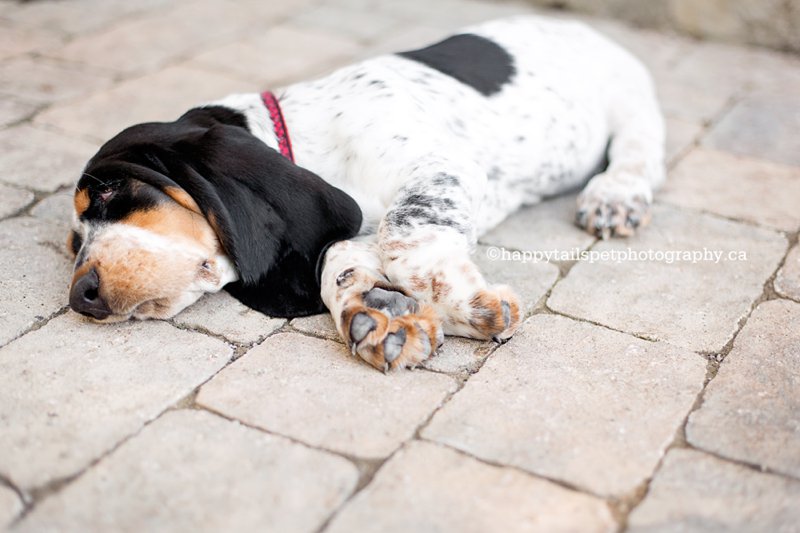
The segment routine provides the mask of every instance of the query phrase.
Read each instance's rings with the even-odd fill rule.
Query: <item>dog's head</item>
[[[361,212],[352,198],[311,172],[295,165],[248,132],[245,117],[224,107],[205,107],[191,110],[175,122],[141,124],[127,129],[105,144],[89,162],[74,191],[75,224],[67,245],[76,258],[69,305],[76,311],[99,320],[116,321],[131,318],[166,318],[174,315],[205,293],[217,291],[224,286],[243,303],[273,316],[298,316],[323,311],[317,273],[318,261],[329,243],[355,236],[361,224]]]

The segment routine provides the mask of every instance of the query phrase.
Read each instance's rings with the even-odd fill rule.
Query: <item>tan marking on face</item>
[[[79,217],[87,210],[90,204],[90,200],[89,196],[88,189],[84,188],[76,192],[74,198],[74,205],[75,211]]]
[[[79,268],[75,269],[71,283],[72,286],[74,283],[93,268],[94,264],[86,260]]]
[[[161,261],[159,256],[147,250],[135,248],[115,248],[113,242],[108,242],[98,250],[98,254],[102,259],[98,260],[96,267],[100,281],[100,294],[115,313],[127,312],[141,304],[155,299],[168,300],[177,296],[183,288],[189,285],[194,278],[197,266],[194,262],[175,260],[169,262]],[[110,262],[103,259],[107,257],[111,258]]]
[[[134,211],[120,222],[146,229],[160,235],[191,240],[205,246],[212,246],[216,239],[216,234],[211,226],[204,217],[186,208],[171,204],[162,204],[153,208]]]
[[[202,215],[202,212],[193,198],[183,189],[176,187],[166,187],[162,190],[176,202],[183,207],[197,214]]]

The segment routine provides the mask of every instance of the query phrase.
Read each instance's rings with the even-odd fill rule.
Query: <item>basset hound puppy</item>
[[[511,287],[488,284],[469,256],[479,236],[519,208],[587,183],[578,198],[576,223],[599,236],[628,235],[647,220],[653,190],[664,178],[664,126],[648,72],[632,55],[580,23],[532,17],[492,21],[469,28],[428,48],[374,58],[338,70],[325,77],[261,94],[238,94],[192,109],[175,121],[132,125],[106,143],[88,163],[76,186],[74,228],[68,240],[76,259],[70,294],[71,309],[102,322],[171,317],[206,293],[225,289],[246,305],[274,317],[297,317],[329,310],[342,337],[353,352],[380,370],[417,365],[435,352],[445,334],[502,341],[512,336],[523,317],[523,307]]]

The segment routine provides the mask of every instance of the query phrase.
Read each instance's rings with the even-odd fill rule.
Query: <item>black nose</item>
[[[74,282],[70,292],[69,305],[75,311],[84,315],[94,317],[95,319],[102,320],[109,316],[111,312],[108,306],[99,293],[99,288],[100,284],[99,277],[94,267]]]

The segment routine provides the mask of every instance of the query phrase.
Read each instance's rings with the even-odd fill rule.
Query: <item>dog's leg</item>
[[[591,179],[578,197],[577,224],[593,234],[604,239],[610,236],[627,236],[633,234],[636,228],[648,222],[653,190],[663,181],[665,174],[664,151],[664,125],[649,75],[639,63],[632,63],[625,68],[626,77],[631,78],[621,82],[609,105],[609,121],[611,134],[608,169]]]
[[[391,282],[401,287],[420,303],[431,305],[441,319],[445,333],[481,339],[505,340],[513,334],[520,322],[522,308],[516,295],[509,287],[489,285],[469,256],[476,240],[474,219],[487,191],[487,176],[479,169],[462,162],[457,164],[442,162],[427,165],[420,161],[415,170],[416,175],[398,193],[393,204],[383,219],[379,231],[379,245],[385,273]]]
[[[414,366],[426,359],[442,344],[443,336],[439,319],[431,308],[410,298],[402,289],[390,283],[383,272],[377,246],[373,236],[372,240],[360,239],[339,242],[330,247],[326,253],[321,279],[321,293],[323,301],[331,312],[338,331],[352,351],[373,366],[381,370]]]

